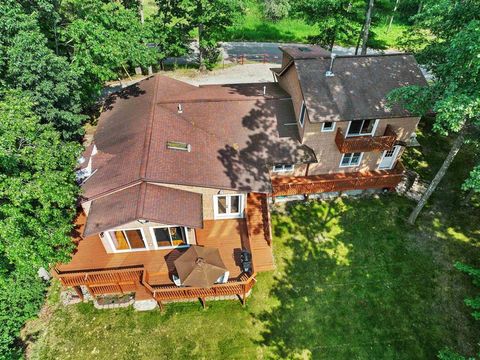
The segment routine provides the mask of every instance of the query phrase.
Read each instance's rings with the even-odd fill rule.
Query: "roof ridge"
[[[414,56],[412,53],[408,52],[406,53],[394,53],[374,54],[356,55],[352,54],[336,55],[336,59],[349,58],[358,58],[379,57],[383,57],[404,56]],[[330,57],[318,57],[316,58],[306,58],[296,59],[293,61],[299,61],[318,60],[329,60],[332,58]]]
[[[141,161],[139,177],[145,179],[147,171],[149,156],[149,151],[151,143],[153,123],[155,116],[155,111],[156,100],[159,82],[160,76],[155,76],[155,83],[152,103],[150,109],[150,115],[147,123],[147,127],[145,132],[144,143],[142,151],[142,157]]]
[[[156,103],[160,105],[167,104],[174,104],[179,102],[184,104],[191,103],[202,103],[209,102],[207,103],[216,102],[229,102],[240,101],[244,102],[248,101],[267,100],[265,101],[280,100],[291,100],[291,96],[273,97],[267,97],[263,96],[257,96],[249,98],[226,98],[204,99],[192,99],[188,100],[179,98],[180,99],[170,100],[159,101]]]
[[[145,201],[147,184],[146,182],[142,181],[139,185],[139,189],[138,200],[136,209],[135,214],[136,219],[141,219],[144,212]]]

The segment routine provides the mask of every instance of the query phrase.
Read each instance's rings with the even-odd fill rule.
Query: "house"
[[[276,201],[309,197],[322,197],[341,192],[392,190],[402,180],[403,168],[399,159],[416,128],[420,118],[399,107],[386,105],[386,96],[393,89],[408,85],[427,85],[413,56],[405,54],[333,57],[330,52],[315,46],[283,47],[282,67],[272,69],[276,82],[268,83],[194,86],[159,74],[142,81],[109,98],[100,119],[92,144],[85,150],[78,173],[83,192],[75,237],[77,248],[69,263],[56,265],[52,271],[65,287],[72,287],[82,299],[86,294],[95,297],[110,294],[135,293],[135,301],[163,303],[176,300],[221,298],[239,296],[244,302],[255,282],[255,273],[274,269],[269,204]],[[175,285],[175,262],[192,245],[216,248],[227,271],[225,280],[207,288]],[[251,260],[250,268],[244,266],[249,256]]]

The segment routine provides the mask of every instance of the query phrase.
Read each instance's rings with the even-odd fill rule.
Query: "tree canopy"
[[[319,35],[310,40],[320,45],[331,49],[336,41],[345,40],[349,38],[356,37],[362,25],[366,4],[364,0],[301,0],[294,3],[294,9],[309,23],[317,25],[319,29]]]
[[[451,150],[437,174],[408,219],[413,224],[422,209],[442,179],[451,163],[462,146],[480,125],[480,56],[480,10],[475,0],[456,1],[450,0],[441,0],[427,3],[425,13],[418,16],[420,22],[419,26],[428,27],[435,37],[430,42],[419,54],[419,57],[434,76],[434,81],[427,87],[411,86],[397,89],[390,94],[390,100],[402,104],[414,113],[425,114],[431,110],[436,114],[434,126],[434,131],[444,135],[458,133],[457,138],[453,141]],[[470,180],[467,186],[474,186],[478,183]]]

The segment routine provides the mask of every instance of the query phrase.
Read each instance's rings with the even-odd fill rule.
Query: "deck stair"
[[[246,215],[247,221],[249,242],[248,243],[250,252],[252,253],[253,269],[256,272],[273,270],[275,268],[272,250],[272,239],[270,223],[270,217],[266,195],[259,193],[249,193],[247,199]]]

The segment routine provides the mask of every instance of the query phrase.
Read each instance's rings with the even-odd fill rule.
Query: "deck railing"
[[[397,139],[397,133],[393,129],[391,125],[387,125],[383,136],[364,136],[346,137],[341,128],[338,128],[336,133],[335,142],[340,152],[345,153],[359,152],[380,151],[392,149]]]
[[[253,286],[255,281],[255,274],[249,276],[243,273],[239,279],[232,279],[224,284],[216,284],[209,288],[183,287],[178,287],[175,285],[151,285],[148,281],[148,274],[142,265],[138,266],[132,266],[119,269],[111,269],[86,271],[60,271],[55,268],[51,270],[54,276],[60,280],[61,284],[65,287],[72,287],[83,300],[83,295],[80,286],[84,286],[92,297],[108,294],[123,294],[136,291],[140,288],[145,288],[158,303],[162,307],[164,301],[187,300],[185,299],[199,298],[205,307],[205,298],[236,295],[240,298],[243,304],[245,304],[246,297]]]
[[[299,177],[280,177],[272,179],[273,191],[273,196],[278,196],[301,195],[328,192],[334,192],[352,190],[359,190],[376,188],[381,189],[385,188],[390,189],[394,189],[403,178],[404,168],[400,161],[399,161],[394,169],[390,170],[382,170],[330,175],[318,175]]]
[[[191,287],[179,287],[175,285],[150,285],[147,278],[143,285],[152,293],[153,298],[162,306],[164,301],[172,301],[186,299],[200,299],[204,307],[205,305],[206,298],[236,295],[240,298],[243,304],[245,304],[246,298],[247,295],[252,288],[256,280],[255,279],[256,273],[249,276],[246,274],[242,274],[239,280],[228,280],[228,282],[224,284],[216,284],[209,288]]]
[[[95,285],[111,285],[121,283],[140,282],[144,269],[143,265],[133,266],[105,270],[79,271],[60,271],[55,268],[52,271],[55,277],[57,277],[64,286]]]

